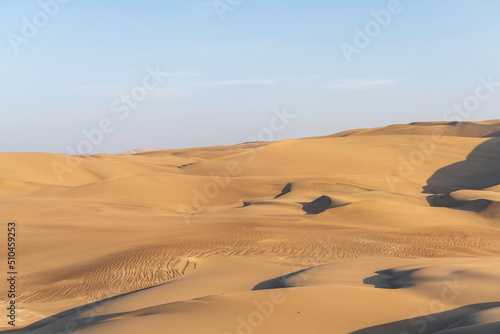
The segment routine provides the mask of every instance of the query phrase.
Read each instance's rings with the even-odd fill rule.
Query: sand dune
[[[152,149],[148,147],[141,147],[134,149],[125,151],[120,154],[123,154],[128,155],[139,154],[148,152],[159,151],[166,150],[161,148],[153,149]]]
[[[370,129],[351,130],[333,135],[334,137],[352,135],[374,136],[375,135],[431,135],[436,134],[450,136],[470,137],[483,138],[498,137],[500,134],[500,129],[499,120],[489,120],[491,121],[471,122],[416,122],[408,124],[399,124],[385,127]]]
[[[164,333],[165,329],[161,324],[168,324],[171,331],[193,333],[200,331],[200,320],[207,321],[202,333],[248,332],[252,330],[263,332],[273,332],[280,329],[293,333],[324,331],[326,327],[340,333],[400,333],[404,331],[411,333],[438,333],[467,328],[478,333],[489,333],[481,330],[484,325],[499,329],[500,291],[497,287],[500,274],[499,259],[389,259],[385,258],[342,260],[326,265],[304,269],[289,274],[281,275],[294,269],[281,264],[271,264],[237,257],[227,258],[212,257],[200,260],[196,270],[179,279],[147,289],[109,299],[79,310],[75,310],[54,316],[49,323],[41,322],[30,327],[30,333],[62,332],[69,322],[82,327],[82,333],[140,333],[147,322],[151,324],[149,333]],[[400,321],[413,316],[417,319]],[[386,321],[388,325],[378,325]],[[366,329],[356,331],[361,326]]]
[[[117,155],[100,154],[80,157],[39,153],[0,153],[0,210],[4,221],[15,221],[19,227],[19,289],[16,333],[60,333],[70,328],[81,328],[80,333],[283,333],[434,333],[500,333],[500,255],[499,203],[500,121],[477,122],[430,122],[357,130],[323,137],[200,148],[148,151]],[[5,323],[0,323],[0,333],[13,333]]]

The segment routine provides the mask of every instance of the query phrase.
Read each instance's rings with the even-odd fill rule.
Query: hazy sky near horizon
[[[138,147],[173,148],[241,143],[258,136],[262,129],[269,128],[276,109],[285,110],[296,117],[284,128],[274,133],[274,139],[325,135],[353,128],[378,126],[416,121],[499,119],[500,87],[489,88],[495,90],[466,113],[446,112],[456,104],[474,101],[474,93],[482,78],[500,82],[500,19],[500,2],[493,0],[423,0],[357,1],[223,0],[211,1],[195,0],[174,1],[24,0],[4,1],[0,3],[0,27],[1,99],[0,152],[37,151],[63,153],[87,140],[82,131],[92,131],[105,119],[111,120],[113,130],[106,133],[91,147],[94,153],[117,153]],[[169,73],[156,88],[143,88],[144,79],[151,83],[147,68]],[[124,107],[123,96],[132,96],[132,103]],[[143,92],[148,96],[143,100],[134,100]],[[120,118],[128,107],[128,116]]]

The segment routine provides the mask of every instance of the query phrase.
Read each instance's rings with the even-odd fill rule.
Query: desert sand
[[[131,333],[242,333],[463,334],[500,333],[500,120],[477,122],[429,122],[348,131],[330,136],[226,146],[164,150],[139,149],[116,155],[99,154],[81,157],[42,153],[0,153],[0,208],[3,224],[13,220],[17,223],[18,290],[16,331],[7,325],[3,311],[0,333],[55,334],[76,331],[82,334]],[[1,291],[7,289],[6,279],[2,279]],[[7,252],[1,251],[2,267]],[[2,246],[6,241],[6,233],[2,232]],[[8,304],[3,294],[2,309]]]

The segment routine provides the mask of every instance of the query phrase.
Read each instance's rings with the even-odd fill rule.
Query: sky
[[[105,153],[112,154],[139,147],[174,148],[235,144],[257,139],[276,140],[333,134],[344,130],[418,121],[469,121],[499,118],[500,88],[495,82],[500,81],[500,19],[500,2],[493,0],[384,0],[333,1],[319,0],[300,1],[290,0],[180,0],[109,1],[95,0],[0,0],[0,152]],[[466,111],[458,112],[457,106],[466,106]]]

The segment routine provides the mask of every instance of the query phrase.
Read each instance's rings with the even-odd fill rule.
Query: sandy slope
[[[456,123],[419,123],[372,129],[354,130],[326,137],[190,149],[151,151],[129,155],[99,155],[80,157],[34,153],[0,153],[0,211],[4,221],[18,222],[19,292],[17,321],[22,333],[58,333],[79,325],[82,333],[391,333],[500,333],[500,231],[499,227],[500,207],[500,121]]]

